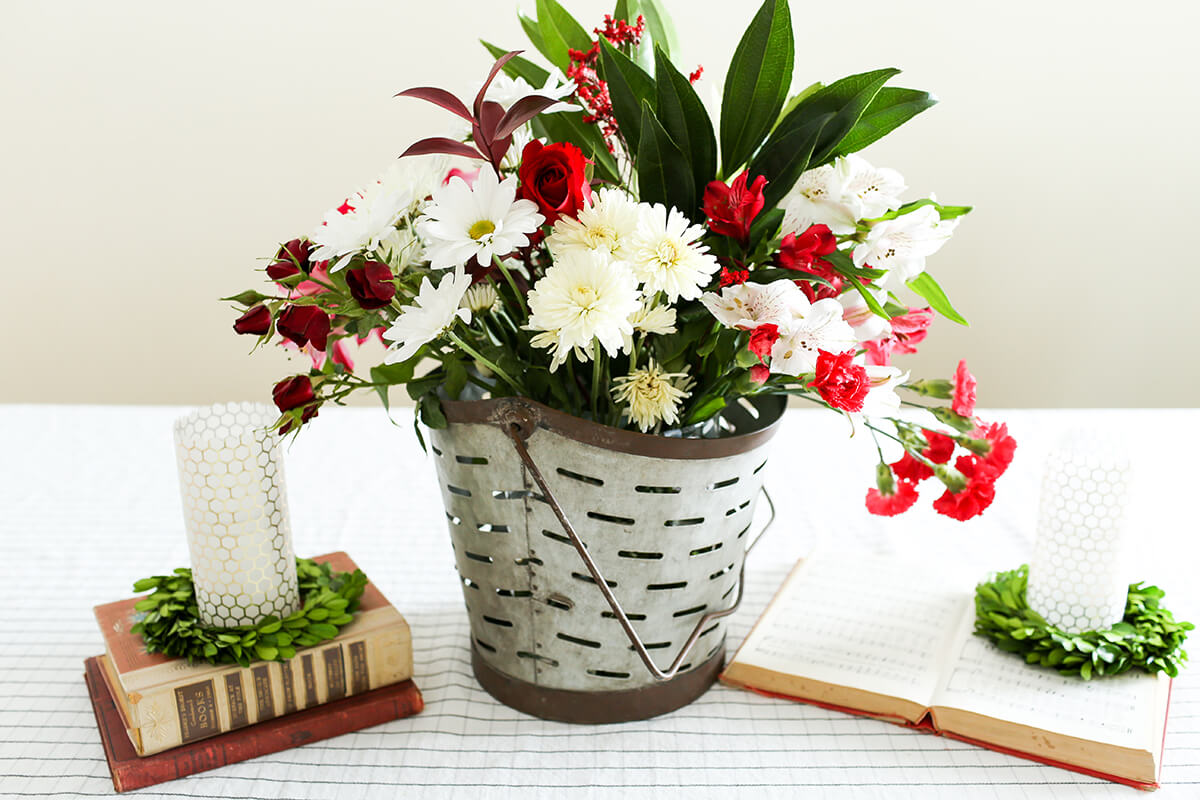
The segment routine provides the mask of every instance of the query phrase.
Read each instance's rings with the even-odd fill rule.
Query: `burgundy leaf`
[[[481,108],[483,104],[484,97],[489,86],[496,76],[506,63],[514,57],[523,52],[523,50],[516,50],[509,52],[502,56],[496,61],[476,97],[474,103],[474,111],[477,118],[480,114]]]
[[[494,137],[502,137],[510,135],[518,128],[551,106],[559,101],[555,99],[537,95],[528,95],[513,104],[498,123],[494,133]]]
[[[434,87],[414,87],[396,94],[395,97],[412,97],[425,100],[446,109],[468,121],[472,121],[472,115],[463,102],[457,97],[446,90]]]
[[[464,143],[444,137],[433,137],[418,141],[401,154],[400,158],[414,155],[443,154],[461,156],[474,159],[488,160],[486,156],[482,155],[478,150]]]
[[[493,101],[484,101],[480,110],[480,114],[473,128],[474,139],[481,152],[487,153],[492,163],[498,169],[500,164],[511,145],[511,134],[498,137],[496,133],[497,126],[505,115],[505,110],[500,104]]]

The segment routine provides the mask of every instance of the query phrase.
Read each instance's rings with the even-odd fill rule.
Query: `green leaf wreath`
[[[1110,629],[1071,634],[1051,625],[1026,604],[1028,564],[1018,569],[997,573],[992,580],[979,584],[976,589],[976,634],[991,640],[1002,650],[1023,655],[1027,663],[1050,667],[1065,675],[1077,675],[1085,679],[1121,674],[1135,667],[1149,673],[1164,672],[1173,678],[1188,657],[1182,646],[1193,623],[1175,621],[1170,611],[1160,605],[1165,593],[1156,586],[1143,586],[1141,582],[1130,585],[1124,618]]]
[[[257,625],[226,628],[205,626],[199,618],[191,569],[177,568],[172,575],[148,577],[133,584],[136,592],[153,591],[150,595],[137,603],[135,609],[145,615],[130,631],[142,636],[147,652],[215,664],[236,663],[244,667],[254,660],[281,661],[294,657],[298,649],[313,646],[337,636],[341,628],[351,622],[368,579],[362,571],[334,572],[328,563],[318,563],[310,559],[296,559],[302,608],[283,619],[270,615]]]

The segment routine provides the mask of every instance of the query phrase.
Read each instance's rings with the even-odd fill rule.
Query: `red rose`
[[[233,325],[234,330],[239,334],[251,334],[260,336],[265,334],[270,330],[271,322],[271,313],[265,306],[260,304],[249,309],[238,318]]]
[[[870,381],[865,369],[861,366],[853,363],[855,352],[851,349],[836,355],[823,350],[819,351],[814,380],[807,385],[811,388],[815,388],[828,405],[834,408],[851,412],[861,411],[870,388]]]
[[[977,382],[966,366],[965,360],[960,360],[956,371],[954,392],[951,409],[961,416],[969,418],[973,416],[976,402],[976,394]]]
[[[300,274],[300,270],[291,261],[276,261],[267,266],[266,271],[269,277],[276,282],[280,282],[290,277]]]
[[[326,349],[327,339],[330,332],[330,321],[327,313],[315,306],[299,306],[293,305],[288,307],[278,316],[277,327],[280,334],[302,347],[310,343],[318,350],[322,351]]]
[[[892,492],[885,494],[880,489],[873,487],[868,490],[865,501],[866,509],[873,514],[883,516],[894,516],[906,511],[914,505],[918,498],[918,494],[913,484],[902,480],[895,485]]]
[[[317,402],[310,378],[304,375],[298,375],[283,380],[276,384],[272,392],[274,403],[282,413],[302,409],[298,414],[290,414],[291,418],[281,426],[279,432],[285,435],[296,423],[303,424],[318,414],[319,403]]]
[[[765,203],[763,192],[767,181],[765,177],[760,175],[747,187],[748,171],[744,171],[728,186],[720,181],[711,181],[704,191],[703,210],[708,218],[708,226],[713,232],[733,238],[745,246],[748,242],[751,223],[762,210]]]
[[[535,139],[525,146],[518,172],[519,182],[517,197],[535,202],[546,223],[551,224],[562,216],[574,218],[591,197],[591,189],[586,176],[586,160],[578,147],[569,143],[556,143],[545,145]]]
[[[278,282],[295,275],[302,271],[308,272],[309,268],[309,258],[312,248],[311,242],[306,239],[297,238],[289,241],[280,247],[275,257],[275,261],[266,268],[267,274],[273,280]]]
[[[753,353],[759,357],[764,363],[769,356],[772,348],[780,336],[777,324],[763,323],[751,331],[748,348]]]
[[[956,460],[955,467],[967,480],[966,486],[959,492],[955,493],[947,489],[943,495],[933,502],[933,507],[937,512],[957,520],[964,521],[979,515],[993,502],[995,494],[994,488],[995,472],[983,462],[975,458],[963,455]]]
[[[352,296],[364,310],[370,310],[380,308],[389,304],[395,295],[396,287],[393,281],[394,277],[389,265],[376,261],[367,261],[364,266],[348,270],[345,276],[347,285]]]

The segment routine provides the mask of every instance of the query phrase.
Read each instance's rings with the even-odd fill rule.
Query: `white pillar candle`
[[[269,405],[230,403],[204,408],[176,421],[174,431],[183,507],[199,616],[207,626],[230,627],[256,624],[269,615],[285,617],[299,608],[299,593],[278,435],[269,429],[277,415]]]
[[[1044,476],[1034,557],[1030,564],[1027,592],[1027,604],[1052,624],[1069,633],[1108,629],[1123,618],[1130,580],[1125,517],[1132,468],[1128,457],[1113,445],[1079,434],[1074,434],[1050,454]]]

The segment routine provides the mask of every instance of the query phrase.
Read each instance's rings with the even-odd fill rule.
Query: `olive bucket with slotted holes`
[[[448,426],[429,433],[470,622],[473,669],[482,687],[504,704],[539,717],[580,723],[606,723],[648,718],[679,708],[697,698],[714,682],[724,662],[725,617],[741,602],[744,555],[760,533],[751,529],[770,441],[786,406],[783,398],[768,397],[727,409],[723,419],[737,434],[718,438],[672,438],[625,431],[583,420],[520,397],[443,403]]]

